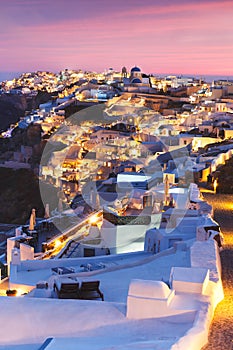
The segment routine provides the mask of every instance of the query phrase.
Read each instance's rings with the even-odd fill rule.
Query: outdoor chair
[[[67,277],[66,281],[59,281],[59,280],[54,283],[54,290],[56,293],[59,299],[78,299],[79,297],[79,283],[71,280],[71,278],[69,281]]]
[[[82,282],[79,291],[79,298],[88,300],[101,299],[103,302],[104,300],[104,296],[102,292],[100,291],[99,287],[100,281],[84,281],[86,282]]]

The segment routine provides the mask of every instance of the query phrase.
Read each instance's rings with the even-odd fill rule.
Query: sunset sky
[[[124,65],[129,69],[136,64],[142,68],[143,72],[148,73],[205,74],[233,75],[233,1],[193,0],[188,1],[180,0],[115,0],[14,0],[6,1],[0,0],[1,5],[0,14],[1,29],[0,34],[0,72],[20,72],[42,70],[50,70],[56,72],[65,68],[102,71],[111,67],[118,71]]]

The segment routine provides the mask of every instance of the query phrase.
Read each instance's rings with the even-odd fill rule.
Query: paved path
[[[203,193],[204,198],[214,207],[214,218],[219,223],[224,236],[224,250],[220,253],[222,266],[222,278],[225,298],[216,308],[209,335],[209,344],[201,349],[204,350],[233,350],[233,195],[226,195]]]

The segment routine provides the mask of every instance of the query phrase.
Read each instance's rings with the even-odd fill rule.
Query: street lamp
[[[218,183],[217,179],[215,179],[213,185],[214,190],[214,194],[216,194],[216,190],[218,185]]]

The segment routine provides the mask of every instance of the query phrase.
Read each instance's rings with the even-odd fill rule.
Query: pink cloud
[[[43,69],[47,66],[56,69],[61,69],[67,66],[101,70],[114,64],[119,70],[123,64],[133,65],[136,61],[138,65],[143,65],[148,72],[162,71],[167,70],[179,73],[197,72],[208,73],[226,72],[233,75],[233,46],[232,42],[233,32],[231,22],[233,3],[228,1],[210,3],[206,2],[196,4],[192,3],[164,6],[151,6],[135,10],[119,11],[108,16],[102,15],[92,19],[86,18],[75,20],[61,20],[55,23],[38,24],[34,25],[30,24],[13,27],[5,33],[0,33],[3,51],[1,57],[2,62],[5,62],[5,67],[16,67],[16,70],[20,69],[29,70]]]
[[[218,10],[224,10],[229,11],[229,9],[233,9],[233,5],[232,1],[226,0],[222,1],[214,2],[206,1],[194,3],[191,2],[183,4],[179,3],[175,3],[175,1],[170,5],[156,4],[152,6],[146,6],[138,8],[120,12],[119,14],[122,18],[122,16],[137,16],[135,17],[146,15],[150,15],[173,14],[177,13],[181,15],[185,14],[187,12],[210,12]]]

